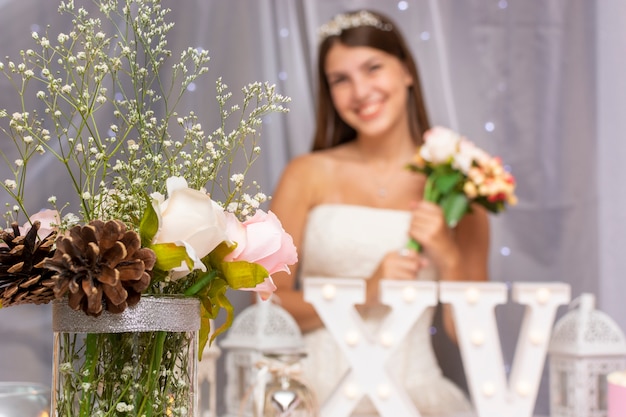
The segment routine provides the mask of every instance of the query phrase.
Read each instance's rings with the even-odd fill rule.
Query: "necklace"
[[[368,164],[368,170],[371,173],[367,176],[370,178],[370,182],[374,187],[375,194],[378,198],[382,199],[386,198],[389,194],[389,187],[394,179],[396,172],[394,169],[388,168],[377,171],[372,164]],[[381,175],[382,172],[385,172],[385,175]]]
[[[377,196],[380,198],[385,198],[387,195],[387,190],[386,186],[383,186],[379,185],[377,191]]]
[[[395,158],[386,160],[382,159],[373,159],[366,156],[360,148],[359,153],[367,171],[366,180],[372,185],[375,196],[379,199],[386,199],[390,194],[390,188],[397,177],[399,171],[398,170],[401,161],[403,166],[408,158]]]

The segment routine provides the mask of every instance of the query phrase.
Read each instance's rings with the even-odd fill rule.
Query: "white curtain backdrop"
[[[573,298],[586,291],[597,295],[598,308],[612,316],[624,330],[626,325],[624,253],[626,249],[624,204],[626,200],[624,164],[626,120],[626,30],[622,23],[626,17],[626,4],[620,0],[406,0],[163,0],[171,9],[176,24],[169,42],[173,50],[189,46],[206,48],[211,54],[210,71],[184,105],[201,115],[208,131],[215,122],[214,80],[219,76],[235,91],[251,81],[275,82],[280,93],[291,96],[290,114],[268,116],[263,126],[262,155],[252,174],[270,195],[285,164],[291,157],[308,151],[312,134],[315,83],[316,28],[337,12],[366,7],[386,13],[399,24],[417,58],[432,122],[455,128],[492,153],[502,156],[518,180],[519,205],[492,220],[491,280],[504,282],[527,281],[563,281],[571,284]],[[50,384],[52,333],[50,329],[50,309],[46,306],[22,306],[0,310],[0,380],[30,380]],[[68,23],[56,13],[57,2],[49,0],[0,0],[0,56],[18,57],[18,51],[32,46],[30,33],[48,26],[62,29]],[[517,306],[507,305],[497,309],[506,364],[512,361],[522,310]],[[40,166],[41,179],[30,185],[30,208],[45,207],[48,195],[64,193],[52,167]],[[462,383],[462,371],[449,344],[438,340],[445,370]],[[548,415],[548,390],[544,376],[536,411]],[[9,85],[0,78],[0,107],[10,111],[16,105],[6,98]],[[247,305],[249,295],[233,293],[239,311]],[[0,144],[5,151],[11,148],[9,139],[2,137]]]

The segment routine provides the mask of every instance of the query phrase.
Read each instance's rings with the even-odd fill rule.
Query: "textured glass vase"
[[[54,301],[53,308],[54,350],[52,400],[52,417],[92,417],[105,416],[126,417],[153,416],[192,417],[198,415],[197,398],[197,332],[200,326],[199,301],[194,298],[159,296],[144,296],[136,306],[128,308],[118,315],[105,312],[99,317],[89,317],[81,311],[74,311],[63,301]]]
[[[47,416],[50,408],[50,390],[48,387],[38,384],[23,382],[0,382],[0,417],[43,417]]]

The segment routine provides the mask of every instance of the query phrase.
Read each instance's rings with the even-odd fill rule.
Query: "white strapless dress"
[[[316,207],[309,213],[301,255],[301,276],[329,277],[362,279],[370,277],[385,253],[402,248],[406,244],[410,213],[404,211],[373,208],[361,206],[325,204]],[[422,416],[441,416],[470,411],[471,407],[463,392],[443,375],[437,363],[430,340],[430,330],[433,313],[432,307],[417,322],[407,338],[389,362],[389,369],[403,384]],[[349,367],[340,350],[327,330],[319,329],[304,335],[308,356],[304,363],[305,377],[317,395],[320,405],[328,396]],[[383,308],[369,311],[363,317],[373,331],[387,311]],[[364,398],[353,415],[378,415],[369,399]],[[437,279],[432,270],[426,270],[417,278],[428,280]]]

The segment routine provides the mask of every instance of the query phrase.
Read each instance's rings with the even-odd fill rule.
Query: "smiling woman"
[[[369,330],[374,332],[385,318],[387,309],[379,300],[380,280],[487,280],[488,224],[485,210],[477,207],[453,229],[447,228],[441,207],[421,199],[426,176],[406,169],[429,126],[416,66],[396,23],[379,13],[362,10],[338,15],[320,29],[318,112],[314,152],[295,159],[288,165],[272,200],[272,209],[280,218],[301,251],[300,281],[312,277],[361,279],[366,281],[366,301],[358,308]],[[442,375],[431,347],[429,329],[433,312],[432,308],[416,324],[389,364],[395,376],[403,385],[420,414],[431,415],[468,411],[472,408],[460,390]],[[333,392],[344,374],[347,364],[336,344],[311,305],[303,302],[303,294],[295,279],[285,276],[277,293],[283,306],[293,315],[303,331],[309,355],[305,363],[306,376],[322,402],[334,403]],[[357,414],[371,415],[378,410],[367,397],[357,407]],[[422,252],[404,250],[409,239],[415,239],[423,246]],[[447,328],[452,333],[451,316],[444,310]]]

